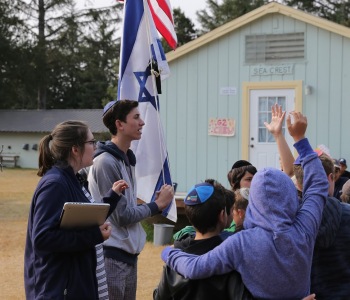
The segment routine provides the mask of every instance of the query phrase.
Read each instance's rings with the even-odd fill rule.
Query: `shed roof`
[[[0,110],[0,132],[51,132],[58,123],[68,120],[80,120],[87,123],[93,133],[100,133],[108,131],[102,121],[102,109],[53,109],[51,110]]]
[[[315,26],[322,29],[350,38],[350,28],[310,14],[294,8],[275,2],[271,2],[229,22],[178,48],[174,51],[168,52],[166,55],[168,62],[178,59],[184,55],[220,38],[225,35],[250,23],[270,14],[278,13]]]

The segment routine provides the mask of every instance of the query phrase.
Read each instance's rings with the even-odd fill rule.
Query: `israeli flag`
[[[131,148],[137,157],[136,169],[137,191],[137,197],[146,202],[155,201],[155,192],[159,190],[163,184],[172,184],[169,167],[167,150],[164,137],[164,133],[159,114],[159,104],[158,93],[160,93],[160,80],[169,76],[169,68],[146,0],[128,0],[124,2],[124,23],[121,41],[121,52],[118,91],[118,100],[138,100],[141,117],[145,123],[142,132],[142,136],[140,140],[132,142]],[[162,214],[176,223],[177,217],[175,199],[173,199],[172,204]]]

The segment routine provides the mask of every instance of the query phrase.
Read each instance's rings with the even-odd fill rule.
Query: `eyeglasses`
[[[97,143],[98,142],[94,139],[84,142],[84,144],[89,144],[94,146],[95,147]]]

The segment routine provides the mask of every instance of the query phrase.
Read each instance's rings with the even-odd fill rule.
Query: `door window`
[[[272,116],[271,110],[273,105],[276,103],[282,106],[282,110],[286,112],[286,96],[263,96],[258,98],[258,143],[275,143],[275,140],[272,134],[265,128],[264,122],[270,123]],[[282,128],[283,135],[285,135],[285,121]]]

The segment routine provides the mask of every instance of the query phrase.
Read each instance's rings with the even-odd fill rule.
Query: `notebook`
[[[106,220],[110,205],[106,203],[88,203],[80,202],[82,203],[70,202],[66,202],[63,208],[60,219],[60,228],[67,229],[77,229],[92,226],[98,225],[102,225]]]

